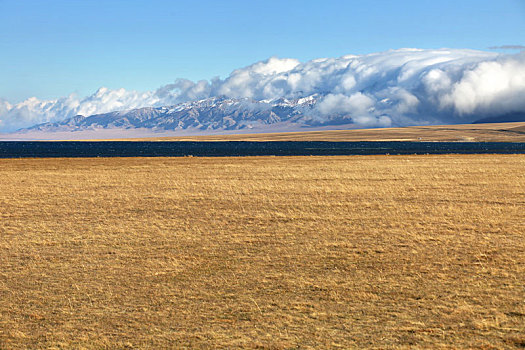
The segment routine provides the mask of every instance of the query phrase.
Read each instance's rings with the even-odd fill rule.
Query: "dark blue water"
[[[463,154],[477,154],[490,153],[505,154],[514,153],[525,154],[525,143],[483,142],[317,142],[287,142],[283,141],[267,142],[247,142],[241,141],[219,142],[129,142],[125,141],[111,142],[78,142],[74,141],[60,142],[20,141],[0,142],[0,158],[40,157],[159,157],[200,156],[215,157],[238,156],[266,156],[345,155],[415,154],[444,154],[448,153]]]

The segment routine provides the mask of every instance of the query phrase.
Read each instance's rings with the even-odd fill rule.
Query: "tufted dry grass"
[[[524,348],[525,344],[525,157],[521,155],[441,155],[437,156],[372,156],[326,157],[44,159],[13,159],[0,161],[0,348],[276,348]]]

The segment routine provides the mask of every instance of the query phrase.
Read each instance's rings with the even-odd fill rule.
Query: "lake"
[[[285,141],[258,142],[236,141],[214,142],[167,141],[155,142],[115,141],[94,142],[76,141],[2,141],[0,145],[0,158],[45,157],[177,157],[188,156],[211,157],[244,156],[304,156],[315,155],[320,156],[351,155],[418,154],[525,154],[525,143],[493,142],[364,142]]]

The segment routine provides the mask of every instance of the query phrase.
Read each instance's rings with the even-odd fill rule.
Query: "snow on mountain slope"
[[[76,131],[104,129],[128,129],[141,128],[159,130],[225,130],[258,129],[267,125],[287,123],[293,123],[306,126],[320,125],[328,121],[321,121],[309,115],[316,103],[315,95],[307,98],[291,100],[281,99],[261,102],[248,99],[234,99],[223,97],[217,97],[196,101],[183,103],[173,106],[152,108],[148,107],[124,111],[120,111],[94,115],[86,117],[78,115],[60,122],[40,124],[32,127],[20,130],[20,132],[42,131],[51,132]],[[350,124],[351,118],[344,116],[339,118]],[[334,123],[334,117],[329,121]]]

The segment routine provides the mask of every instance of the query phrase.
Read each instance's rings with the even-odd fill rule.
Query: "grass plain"
[[[198,136],[154,137],[129,139],[127,140],[153,141],[417,141],[458,141],[469,142],[473,141],[484,142],[525,142],[525,122],[514,122],[512,123],[496,123],[428,126],[418,126],[391,128],[336,130],[330,130],[295,132],[220,135]]]
[[[406,156],[191,158],[0,159],[0,348],[302,348],[525,348],[525,157],[521,155],[432,155]]]

